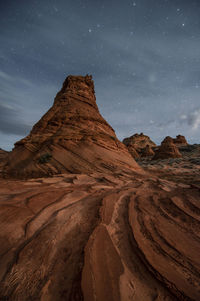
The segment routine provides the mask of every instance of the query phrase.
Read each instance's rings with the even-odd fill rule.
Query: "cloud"
[[[31,126],[27,124],[20,120],[19,116],[19,112],[17,110],[10,106],[0,104],[0,132],[4,134],[23,135],[27,134],[30,131],[31,127]]]
[[[193,111],[187,114],[182,114],[180,117],[180,123],[185,123],[191,127],[193,131],[194,130],[197,130],[200,126],[200,108],[198,108]]]
[[[200,124],[200,108],[198,109],[193,112],[189,114],[188,119],[188,124],[191,125],[193,130],[195,130],[199,128]]]

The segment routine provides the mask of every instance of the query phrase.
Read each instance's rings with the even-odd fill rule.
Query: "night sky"
[[[23,1],[1,0],[0,5],[0,148],[10,150],[15,142],[28,134],[32,127],[52,105],[55,95],[60,89],[64,80],[69,74],[76,75],[92,74],[95,84],[97,103],[103,116],[115,130],[119,140],[140,131],[150,136],[156,143],[160,143],[163,138],[168,135],[174,137],[178,134],[184,134],[190,143],[200,143],[200,7],[200,0],[139,0],[135,1],[103,0],[62,0],[58,1],[52,0]]]

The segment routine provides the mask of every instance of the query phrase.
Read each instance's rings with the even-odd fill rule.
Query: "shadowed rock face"
[[[56,174],[65,172],[86,173],[93,171],[108,171],[113,172],[119,166],[136,170],[140,169],[123,144],[117,138],[114,131],[111,127],[103,118],[99,112],[96,102],[92,77],[88,76],[68,76],[65,81],[61,90],[57,95],[53,105],[47,113],[36,123],[28,136],[15,144],[15,147],[9,156],[9,158],[3,174],[18,177],[35,177]]]
[[[7,157],[8,153],[8,152],[0,148],[0,161],[5,159]]]
[[[152,149],[150,145],[146,145],[146,146],[143,150],[141,156],[142,157],[152,157],[156,154],[155,153]]]
[[[174,145],[173,138],[167,136],[162,142],[160,147],[155,151],[155,156],[153,158],[154,160],[159,159],[175,158],[179,158],[182,157],[181,153],[180,153],[178,148],[175,143]]]
[[[136,159],[140,158],[140,155],[139,154],[133,145],[128,145],[127,148],[129,152],[134,159]]]

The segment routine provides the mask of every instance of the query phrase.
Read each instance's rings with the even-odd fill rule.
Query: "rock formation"
[[[127,148],[129,152],[134,159],[136,159],[140,158],[140,155],[139,154],[133,145],[131,145],[131,144],[127,146]]]
[[[126,146],[134,146],[135,149],[139,152],[143,149],[148,145],[152,147],[155,147],[156,145],[150,138],[142,133],[138,134],[137,133],[129,137],[124,139],[123,142]]]
[[[96,102],[92,77],[88,76],[68,76],[64,82],[63,86],[60,92],[56,95],[54,103],[50,109],[34,126],[29,135],[15,144],[15,147],[9,155],[9,159],[4,170],[5,176],[26,177],[37,177],[67,172],[82,173],[80,172],[89,173],[95,171],[102,171],[104,170],[112,172],[118,167],[129,168],[136,170],[140,169],[128,152],[126,148],[117,138],[114,131],[111,127],[103,118],[99,112]]]
[[[200,300],[200,266],[199,262],[200,246],[199,238],[200,234],[200,197],[198,188],[192,187],[158,179],[152,175],[147,177],[115,173],[109,175],[104,172],[91,175],[68,174],[46,178],[24,181],[0,180],[0,300],[15,301],[27,301],[31,300],[44,301],[102,301],[106,300],[115,301],[179,301]]]
[[[161,159],[174,158],[178,158],[182,157],[181,153],[179,152],[178,148],[174,143],[172,138],[168,136],[162,141],[162,142],[160,147],[155,151],[155,157],[154,155],[153,160]]]
[[[191,148],[195,170],[190,169],[189,159],[177,166],[182,160],[150,161],[149,168],[142,172],[124,145],[117,139],[113,130],[101,116],[96,105],[92,77],[70,76],[65,81],[62,89],[57,95],[53,106],[33,128],[30,134],[16,144],[14,150],[10,153],[5,172],[11,175],[27,177],[45,175],[35,179],[18,179],[0,178],[0,301],[167,301],[200,301],[200,196],[199,147]],[[168,136],[162,143],[158,153],[162,157],[179,155],[177,147]],[[170,161],[175,161],[174,172],[169,167]],[[183,167],[187,162],[187,170],[183,174]],[[144,148],[149,152],[151,146]],[[55,173],[63,173],[48,177]]]
[[[183,146],[187,146],[188,144],[188,143],[185,137],[181,135],[177,135],[176,138],[173,139],[173,143],[177,145],[176,146],[180,147]]]
[[[142,157],[152,157],[156,154],[155,153],[152,149],[150,145],[146,145],[146,146],[143,150],[141,156]]]

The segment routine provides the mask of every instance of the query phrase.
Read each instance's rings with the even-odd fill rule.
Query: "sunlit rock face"
[[[3,173],[8,176],[23,177],[35,177],[55,174],[67,172],[76,172],[74,173],[109,170],[114,171],[119,166],[136,170],[140,169],[123,144],[117,138],[114,131],[101,115],[97,107],[94,89],[94,84],[91,76],[68,76],[64,82],[62,88],[55,98],[53,106],[48,111],[34,126],[29,135],[15,144],[15,147],[9,156],[9,159]]]

